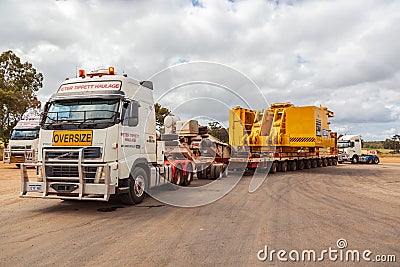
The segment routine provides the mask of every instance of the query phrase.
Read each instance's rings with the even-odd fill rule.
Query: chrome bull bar
[[[43,149],[43,162],[35,163],[25,163],[21,164],[21,189],[20,196],[24,197],[85,200],[108,201],[111,194],[115,194],[115,185],[111,184],[110,171],[110,166],[106,163],[84,163],[83,153],[84,147],[77,149]],[[79,155],[77,160],[69,160],[47,159],[46,154],[50,152],[63,152],[67,153],[79,151]],[[32,171],[28,171],[28,167],[35,167],[36,173],[32,173]],[[47,171],[50,168],[60,170],[56,173]],[[64,169],[74,171],[71,173],[63,173]],[[87,177],[90,172],[91,177]]]

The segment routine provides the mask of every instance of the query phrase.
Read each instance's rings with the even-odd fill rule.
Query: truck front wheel
[[[352,159],[352,163],[355,164],[357,164],[359,160],[358,157],[359,156],[354,155]]]
[[[133,172],[131,177],[129,178],[128,179],[128,185],[129,189],[128,193],[123,194],[119,195],[119,198],[121,202],[128,205],[132,205],[141,203],[144,199],[146,194],[147,186],[147,175],[145,170],[141,168],[136,168]]]

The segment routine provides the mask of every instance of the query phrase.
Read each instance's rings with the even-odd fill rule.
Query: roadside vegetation
[[[0,56],[0,122],[0,140],[3,144],[7,144],[12,130],[17,123],[22,117],[25,112],[30,108],[40,108],[41,103],[38,100],[35,92],[39,90],[42,87],[43,75],[35,69],[31,63],[27,62],[21,62],[20,58],[11,51],[5,51]]]

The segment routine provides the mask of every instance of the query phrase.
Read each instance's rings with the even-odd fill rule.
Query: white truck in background
[[[338,163],[349,162],[355,164],[359,163],[378,164],[380,161],[375,150],[362,150],[362,140],[361,135],[344,135],[338,138]]]
[[[86,74],[80,69],[78,78],[66,79],[45,105],[41,123],[38,160],[37,164],[23,164],[21,170],[21,197],[31,197],[107,201],[111,195],[118,195],[122,203],[135,204],[142,202],[146,193],[153,187],[170,182],[182,185],[189,185],[196,167],[193,162],[185,156],[181,149],[175,149],[178,144],[177,134],[161,135],[157,134],[153,94],[153,84],[149,81],[140,81],[114,72],[114,68],[110,67]],[[38,168],[38,174],[31,176],[26,167],[32,165]]]
[[[39,122],[40,122],[39,118],[35,117],[33,118],[26,118],[19,121],[12,131],[8,146],[4,151],[4,163],[15,164],[19,167],[23,163],[34,163],[37,161],[38,151],[38,147],[39,131],[40,127]]]

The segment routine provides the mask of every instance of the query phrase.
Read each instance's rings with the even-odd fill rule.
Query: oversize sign
[[[61,85],[57,93],[76,92],[92,91],[101,90],[120,90],[121,88],[121,81],[100,81],[96,82],[85,82]]]
[[[54,131],[53,134],[52,142],[54,146],[88,146],[92,145],[93,135],[92,131],[90,130],[87,130],[83,131]]]

